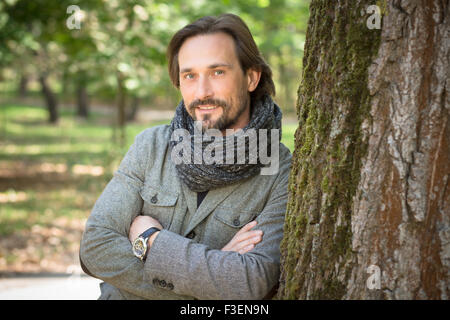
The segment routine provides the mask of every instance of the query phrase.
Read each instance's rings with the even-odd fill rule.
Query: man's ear
[[[253,92],[257,87],[260,80],[261,75],[261,71],[260,71],[253,69],[248,69],[247,72],[248,90],[249,92]]]

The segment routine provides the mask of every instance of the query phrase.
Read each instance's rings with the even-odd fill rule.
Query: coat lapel
[[[186,184],[181,181],[180,182],[181,188],[184,195],[184,198],[186,201],[187,206],[190,213],[192,216],[197,210],[197,193],[193,191],[190,190]]]
[[[189,233],[199,224],[213,212],[215,208],[233,192],[242,182],[238,182],[218,189],[211,190],[209,191],[199,207],[197,209],[197,193],[189,189],[184,183],[180,182],[187,202],[188,208],[191,213],[195,212],[192,216],[187,228],[182,236],[185,236]]]

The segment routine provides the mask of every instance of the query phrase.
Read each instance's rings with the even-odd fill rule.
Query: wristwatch
[[[135,256],[142,260],[143,262],[146,258],[148,249],[148,239],[156,232],[161,231],[161,230],[155,227],[151,227],[145,231],[137,238],[133,241],[132,249]]]

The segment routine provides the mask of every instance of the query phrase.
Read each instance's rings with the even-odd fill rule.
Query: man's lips
[[[211,105],[203,105],[196,107],[200,112],[205,113],[203,112],[208,112],[216,110],[216,109],[220,107],[219,106]]]

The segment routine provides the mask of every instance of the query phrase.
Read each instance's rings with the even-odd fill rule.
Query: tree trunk
[[[39,76],[39,81],[41,85],[41,89],[44,96],[49,114],[49,122],[51,123],[55,123],[58,121],[59,117],[56,97],[47,83],[47,77],[44,73]]]
[[[130,110],[129,111],[127,115],[127,121],[133,121],[137,118],[136,117],[139,107],[139,97],[137,96],[133,96],[131,100]]]
[[[449,178],[450,170],[449,79],[450,17],[448,0],[437,1],[411,0],[377,1],[383,15],[381,29],[373,28],[374,13],[368,7],[375,2],[371,0],[322,1],[312,0],[310,10],[310,17],[305,48],[303,79],[299,89],[297,109],[299,123],[290,179],[284,238],[281,246],[282,266],[278,299],[449,299],[450,253],[450,213]]]
[[[18,95],[20,98],[24,98],[27,96],[28,90],[29,76],[25,74],[22,74],[20,80],[18,90]]]
[[[77,84],[77,91],[76,95],[77,105],[77,115],[84,118],[88,118],[89,112],[89,108],[88,97],[85,83],[81,81],[80,80]]]
[[[118,92],[117,93],[117,124],[119,131],[118,143],[122,148],[125,143],[125,134],[126,116],[125,111],[127,96],[126,88],[124,82],[124,75],[120,72],[118,72],[117,77]]]

